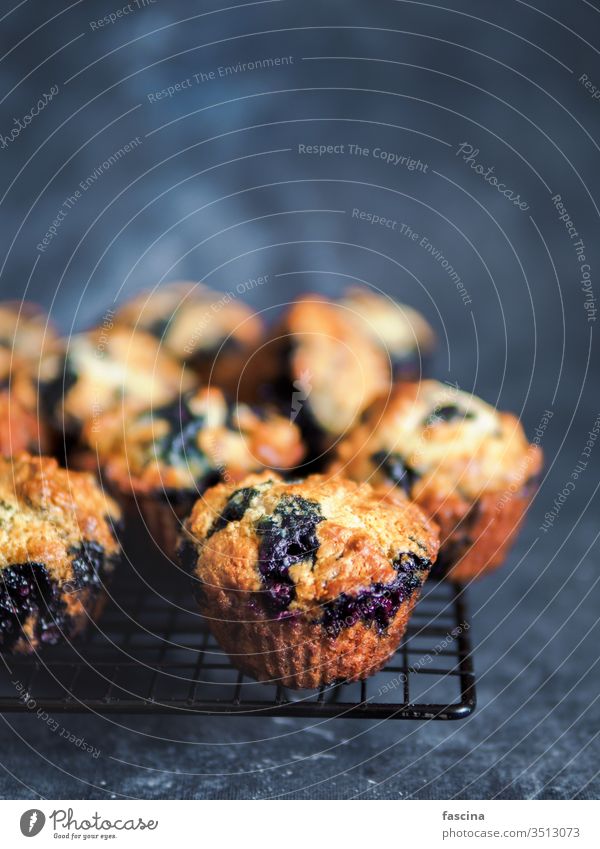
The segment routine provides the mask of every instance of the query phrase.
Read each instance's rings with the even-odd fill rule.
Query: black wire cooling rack
[[[46,648],[37,657],[0,656],[0,712],[69,713],[77,712],[158,714],[163,713],[274,716],[421,719],[461,719],[469,715],[475,708],[475,683],[464,589],[445,583],[428,582],[414,611],[403,644],[383,671],[360,683],[341,683],[316,690],[292,690],[271,684],[259,684],[236,670],[215,642],[193,604],[187,579],[171,567],[168,586],[150,586],[125,565],[118,585],[112,590],[112,598],[97,625],[91,624],[85,637],[70,644]]]

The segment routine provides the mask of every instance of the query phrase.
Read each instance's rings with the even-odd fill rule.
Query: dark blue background
[[[3,3],[0,132],[5,137],[42,94],[58,84],[57,96],[0,154],[1,295],[41,301],[65,333],[87,326],[109,305],[156,281],[192,277],[226,290],[249,277],[269,274],[269,283],[248,294],[252,305],[269,310],[307,288],[337,292],[352,278],[365,281],[424,311],[441,338],[434,373],[519,414],[531,434],[547,408],[554,414],[542,441],[548,469],[525,530],[505,568],[470,591],[480,704],[475,716],[457,725],[331,721],[188,719],[68,718],[69,727],[102,751],[98,761],[59,740],[32,718],[2,718],[0,795],[6,797],[262,797],[282,794],[311,797],[592,797],[598,794],[598,560],[596,552],[598,447],[548,533],[539,527],[572,472],[598,414],[598,359],[573,246],[550,198],[560,193],[583,240],[597,294],[600,104],[578,80],[582,74],[600,86],[600,5],[586,0],[475,1],[265,2],[219,10],[219,4],[158,1],[98,30],[89,24],[126,4],[105,2],[27,2],[12,11]],[[465,306],[447,272],[423,248],[392,231],[354,220],[355,207],[403,222],[431,241],[459,274],[473,302]],[[298,144],[357,144],[421,158],[427,173],[391,166],[373,157],[299,155]],[[152,104],[147,95],[201,72],[275,56],[293,56],[293,64],[216,78]],[[44,253],[36,248],[64,202],[108,157],[136,136],[143,142],[100,175],[70,209]],[[521,212],[455,155],[462,141],[480,150],[477,157],[531,207]]]

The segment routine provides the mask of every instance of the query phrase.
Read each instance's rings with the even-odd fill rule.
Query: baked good
[[[181,522],[189,513],[196,499],[209,487],[223,480],[234,482],[246,477],[251,472],[266,469],[286,470],[298,466],[305,452],[299,430],[294,424],[268,409],[253,409],[246,405],[230,403],[219,389],[206,387],[187,394],[163,407],[141,411],[123,418],[120,411],[109,413],[96,422],[89,422],[84,434],[85,442],[96,451],[104,481],[127,508],[141,513],[157,544],[168,554],[174,553],[176,539],[181,529]]]
[[[31,456],[25,453],[11,459],[0,458],[0,650],[7,652],[33,652],[41,646],[73,637],[84,629],[89,619],[98,616],[103,599],[105,582],[119,560],[120,548],[116,534],[120,516],[118,506],[104,495],[90,475],[63,470],[53,458]]]
[[[9,456],[25,451],[33,453],[42,453],[50,448],[50,436],[44,420],[39,416],[37,404],[38,396],[35,382],[26,363],[18,359],[12,352],[0,346],[0,455]]]
[[[542,452],[538,445],[529,444],[519,420],[512,414],[500,412],[477,397],[440,382],[429,380],[419,383],[397,384],[391,396],[376,403],[357,427],[338,447],[329,471],[356,480],[402,488],[440,526],[440,552],[434,573],[447,575],[454,580],[466,582],[501,564],[514,540],[536,487],[536,482],[542,466]]]
[[[249,362],[243,376],[242,391],[250,396],[254,394],[276,401],[284,413],[299,424],[315,459],[331,447],[355,422],[360,414],[380,394],[387,390],[390,380],[389,362],[385,354],[366,332],[349,319],[350,309],[318,295],[307,295],[294,302],[277,326],[269,340]]]
[[[203,381],[225,388],[235,395],[240,374],[250,353],[259,345],[264,331],[262,319],[233,292],[217,292],[200,283],[174,282],[142,292],[124,304],[115,314],[115,321],[153,334],[169,352],[192,367]]]
[[[290,687],[316,687],[336,681],[362,679],[381,668],[398,647],[422,585],[437,554],[436,528],[402,494],[374,489],[370,485],[312,475],[302,481],[285,482],[278,475],[263,473],[236,483],[224,483],[210,489],[196,503],[186,526],[180,556],[185,567],[191,569],[201,610],[218,642],[238,668],[260,680],[271,680]]]
[[[180,392],[190,388],[194,382],[192,375],[149,334],[123,326],[100,327],[77,335],[65,341],[60,355],[53,354],[45,358],[41,396],[50,421],[57,431],[76,438],[87,419],[99,418],[105,411],[123,406],[132,410],[155,405],[163,405],[177,397]]]
[[[353,322],[364,332],[370,335],[375,344],[379,345],[389,359],[394,379],[418,379],[427,371],[435,340],[432,328],[418,311],[383,294],[362,286],[353,286],[345,292],[340,303],[348,309],[348,319]]]

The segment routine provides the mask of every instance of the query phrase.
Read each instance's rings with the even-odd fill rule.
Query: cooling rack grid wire
[[[469,619],[464,589],[449,583],[428,582],[415,608],[404,641],[385,669],[363,682],[341,683],[318,690],[295,691],[272,684],[260,684],[237,671],[215,642],[194,605],[185,578],[162,594],[152,590],[130,574],[128,580],[121,580],[97,625],[91,625],[85,637],[70,644],[45,648],[37,657],[0,656],[0,712],[22,712],[75,713],[89,710],[99,713],[140,713],[220,714],[255,716],[340,717],[375,719],[463,719],[473,712],[476,702]]]

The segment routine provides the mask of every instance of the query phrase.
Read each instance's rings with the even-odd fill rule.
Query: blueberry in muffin
[[[62,470],[54,459],[23,453],[12,459],[0,459],[0,651],[31,653],[42,646],[69,639],[82,631],[89,620],[99,614],[104,598],[104,587],[119,559],[120,548],[115,531],[121,517],[116,504],[104,495],[90,475]]]
[[[86,421],[100,417],[105,411],[123,406],[129,409],[165,404],[177,397],[180,391],[193,387],[194,381],[190,373],[149,334],[126,327],[111,326],[99,328],[75,335],[64,342],[62,352],[45,357],[41,397],[49,419],[57,431],[71,437],[77,437]]]
[[[398,493],[314,474],[301,481],[286,482],[275,474],[265,472],[234,483],[222,483],[210,489],[198,500],[186,524],[181,547],[182,564],[191,570],[200,608],[218,642],[239,669],[260,680],[276,681],[290,687],[316,687],[339,680],[361,680],[381,668],[398,647],[422,584],[436,558],[438,545],[436,529],[415,505]]]
[[[529,444],[519,420],[511,414],[499,412],[477,397],[436,381],[398,384],[390,397],[375,404],[354,431],[339,445],[329,471],[356,480],[388,485],[402,490],[440,526],[440,552],[434,574],[446,574],[453,580],[466,582],[498,566],[503,562],[518,531],[535,490],[542,465],[542,454],[538,445]]]
[[[43,418],[39,415],[36,383],[26,363],[18,359],[16,355],[0,346],[0,456],[10,456],[25,451],[38,454],[50,450],[51,444],[50,434]]]
[[[203,381],[236,392],[240,374],[249,355],[259,344],[263,335],[263,324],[260,318],[251,308],[232,293],[217,292],[200,283],[173,282],[139,294],[124,304],[115,315],[115,322],[143,330],[154,335],[171,354],[193,367]]]
[[[394,379],[418,379],[428,368],[435,341],[433,330],[421,314],[415,309],[365,287],[356,286],[348,289],[341,300],[341,304],[348,308],[348,318],[373,339],[374,343],[380,346],[390,361]]]
[[[88,445],[96,451],[105,482],[127,508],[140,511],[157,544],[168,554],[173,554],[181,520],[187,516],[197,498],[209,487],[223,480],[235,482],[253,472],[265,469],[288,470],[298,465],[305,453],[299,429],[287,419],[268,409],[253,409],[247,405],[228,401],[219,389],[206,387],[187,394],[161,407],[143,410],[125,418],[116,410],[97,421],[88,423],[83,435]]]
[[[242,381],[242,392],[251,397],[255,394],[277,401],[284,413],[300,425],[314,459],[330,448],[355,422],[358,417],[379,395],[387,390],[390,380],[389,363],[385,354],[366,332],[350,319],[351,310],[317,295],[307,295],[293,303],[267,342],[249,362]]]

